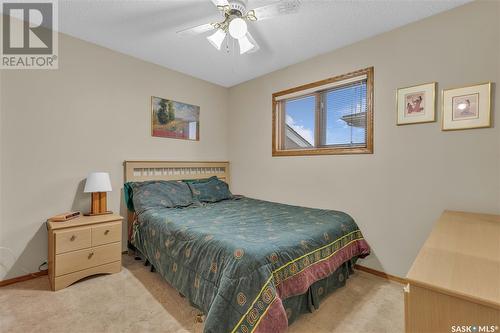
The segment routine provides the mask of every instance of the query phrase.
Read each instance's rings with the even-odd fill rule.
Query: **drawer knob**
[[[109,230],[105,230],[104,235],[105,235],[109,234],[110,230],[108,229]]]
[[[70,239],[70,241],[74,241],[76,238],[75,234],[74,236],[73,234]]]
[[[91,259],[93,257],[94,253],[92,251],[90,254],[89,252],[88,259]]]

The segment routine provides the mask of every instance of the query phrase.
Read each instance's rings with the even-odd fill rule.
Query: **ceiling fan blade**
[[[210,23],[207,24],[199,25],[198,26],[187,28],[176,32],[180,35],[187,36],[191,36],[201,34],[215,29],[214,25]]]
[[[229,6],[229,4],[228,0],[211,0],[211,1],[217,8],[222,9],[227,6]]]
[[[300,6],[301,2],[300,0],[283,0],[278,3],[260,7],[250,10],[247,14],[247,18],[257,20],[262,20],[272,18],[281,15],[291,14],[297,12]]]

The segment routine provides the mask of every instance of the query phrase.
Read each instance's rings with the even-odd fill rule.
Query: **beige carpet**
[[[152,273],[138,261],[134,261],[132,256],[124,255],[123,260],[124,268],[120,273],[89,278],[57,292],[50,291],[47,276],[0,288],[0,332],[161,332],[203,332],[203,324],[195,321],[197,311],[156,273]],[[321,308],[313,313],[304,315],[289,327],[289,332],[299,333],[308,332],[378,332],[403,332],[403,301],[402,286],[371,275],[366,273],[357,271],[347,282],[347,286],[333,293],[321,304]]]

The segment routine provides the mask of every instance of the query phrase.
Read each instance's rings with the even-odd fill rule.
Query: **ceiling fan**
[[[300,6],[300,0],[282,0],[274,4],[269,5],[247,10],[247,4],[248,0],[210,0],[223,15],[223,20],[219,22],[208,23],[179,31],[177,32],[182,35],[195,35],[204,33],[210,31],[217,30],[206,39],[217,49],[220,50],[222,45],[228,34],[232,38],[238,41],[240,54],[257,51],[260,48],[248,30],[247,22],[258,21],[271,18],[280,15],[293,13],[297,12]]]

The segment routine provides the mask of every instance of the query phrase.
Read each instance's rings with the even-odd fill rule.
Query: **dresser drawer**
[[[111,243],[120,241],[122,236],[121,233],[121,221],[119,222],[114,222],[110,223],[102,224],[92,227],[92,246],[96,246]]]
[[[54,232],[55,240],[55,253],[58,254],[91,247],[91,232],[90,228],[71,228],[73,229],[61,230]]]
[[[92,267],[112,262],[121,260],[121,242],[112,243],[104,245],[62,254],[56,255],[55,264],[55,276],[59,276]]]

